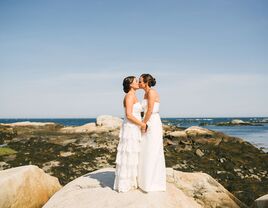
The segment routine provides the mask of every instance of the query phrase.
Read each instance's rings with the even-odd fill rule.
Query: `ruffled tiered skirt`
[[[119,139],[119,143],[117,148],[116,163],[116,167],[114,185],[114,190],[117,190],[119,192],[126,192],[132,189],[136,189],[138,186],[137,182],[138,168],[139,154],[140,150],[141,132],[140,128],[136,125],[127,121],[123,123],[122,127],[120,130]]]

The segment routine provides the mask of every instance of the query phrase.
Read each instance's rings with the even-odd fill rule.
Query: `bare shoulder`
[[[123,103],[123,104],[126,108],[127,102],[128,104],[133,102],[134,98],[134,96],[132,94],[128,93],[127,93],[124,98]]]
[[[151,89],[148,93],[148,97],[153,98],[154,98],[155,101],[159,102],[160,100],[159,94],[158,93],[155,89]]]
[[[149,93],[148,91],[148,96],[151,97],[159,98],[159,96],[158,92],[154,89],[150,89]]]
[[[157,91],[156,90],[151,88],[148,93],[149,96],[152,96],[157,95]]]
[[[134,94],[130,93],[127,93],[125,96],[124,100],[127,101],[133,101],[135,97]]]

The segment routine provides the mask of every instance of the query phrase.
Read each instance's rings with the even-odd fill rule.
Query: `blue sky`
[[[122,88],[122,81],[125,76],[132,75],[138,76],[142,73],[151,73],[157,80],[156,88],[161,94],[161,117],[263,116],[268,116],[268,11],[268,1],[193,0],[183,1],[82,1],[50,0],[14,1],[0,1],[0,118],[39,117],[93,117],[103,114],[123,116],[122,99],[124,95]],[[142,91],[138,91],[138,97],[142,99]]]

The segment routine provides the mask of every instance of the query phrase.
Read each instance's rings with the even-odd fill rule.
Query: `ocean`
[[[234,120],[232,119],[237,119],[242,120],[246,122],[250,122],[257,123],[263,121],[268,117],[240,117],[242,118],[234,117],[224,118],[162,118],[162,122],[165,124],[171,124],[176,125],[181,127],[200,126],[209,129],[222,132],[228,135],[239,137],[245,140],[262,149],[266,152],[268,152],[268,123],[259,123],[263,126],[217,126],[214,124],[221,122],[228,122]],[[0,123],[9,123],[25,121],[40,122],[53,122],[61,124],[65,126],[79,126],[88,123],[96,121],[96,118],[37,118],[26,118],[10,119],[0,119]]]

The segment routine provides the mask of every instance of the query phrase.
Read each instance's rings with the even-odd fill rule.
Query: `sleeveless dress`
[[[126,192],[130,190],[138,187],[137,181],[138,169],[138,163],[140,147],[141,137],[141,130],[139,126],[128,120],[125,115],[121,129],[120,127],[119,139],[119,143],[117,147],[116,164],[114,186],[113,188],[119,192]],[[134,117],[141,121],[141,115],[142,107],[139,101],[133,105],[133,109],[132,113]]]
[[[166,173],[165,160],[163,146],[162,124],[159,113],[159,109],[160,103],[155,101],[152,115],[147,123],[148,124],[148,128],[146,133],[142,133],[142,137],[140,153],[138,171],[139,169],[138,176],[138,180],[139,188],[146,192],[155,191],[166,191]],[[147,99],[142,100],[142,104],[144,111],[144,116],[147,110],[148,104]]]

